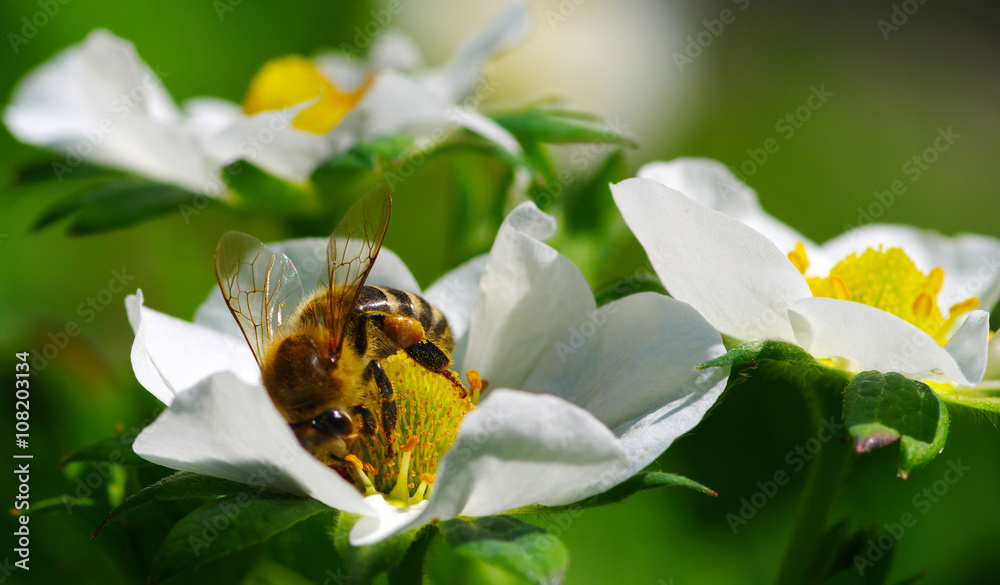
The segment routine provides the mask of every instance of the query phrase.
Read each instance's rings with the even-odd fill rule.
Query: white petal
[[[479,284],[486,267],[488,255],[482,255],[468,261],[446,274],[428,288],[424,296],[426,300],[439,309],[446,317],[456,343],[456,347],[452,354],[456,369],[460,374],[464,374],[465,355],[467,350],[469,325],[478,294]]]
[[[492,386],[520,387],[544,352],[570,326],[579,325],[596,306],[590,289],[578,268],[568,259],[536,238],[549,236],[555,227],[554,220],[542,212],[531,202],[521,204],[506,218],[497,235],[480,282],[477,300],[472,314],[465,368],[475,368]]]
[[[933,231],[900,225],[875,224],[854,229],[837,237],[822,245],[826,254],[839,260],[855,252],[859,253],[869,248],[877,249],[879,245],[902,248],[920,271],[927,273],[936,267],[941,267],[945,274],[942,290],[937,297],[943,310],[970,297],[978,297],[980,301],[979,307],[985,310],[991,310],[1000,298],[1000,240],[991,237],[971,234],[960,234],[951,238]]]
[[[290,428],[274,407],[264,388],[256,384],[246,384],[228,372],[214,375],[187,392],[177,396],[172,405],[139,435],[134,444],[134,452],[151,462],[171,468],[307,495],[338,509],[361,515],[379,514],[353,486],[302,448]]]
[[[181,116],[158,76],[141,60],[132,44],[104,30],[95,30],[80,44],[66,49],[30,73],[15,89],[9,106],[4,113],[4,121],[14,136],[25,142],[67,152],[67,166],[71,169],[81,159],[127,170],[210,194],[222,192],[217,169],[201,149],[195,135],[182,124]]]
[[[425,77],[425,83],[436,92],[454,102],[459,101],[465,96],[470,94],[481,78],[483,64],[500,52],[522,41],[528,34],[531,24],[531,15],[526,3],[519,0],[510,5],[482,28],[469,35],[460,45],[455,54],[446,66],[440,70],[429,72]]]
[[[350,532],[349,539],[350,544],[354,546],[365,546],[377,543],[388,537],[418,525],[416,521],[427,506],[427,501],[403,508],[397,508],[388,503],[382,495],[372,495],[364,500],[376,511],[377,515],[365,516],[360,518]],[[422,524],[426,522],[418,522]]]
[[[636,473],[658,456],[677,438],[695,426],[724,390],[729,368],[697,370],[697,366],[725,353],[720,335],[689,305],[656,293],[640,293],[602,306],[593,313],[594,318],[567,332],[547,353],[524,385],[525,390],[552,393],[584,408],[606,425],[619,437],[629,456],[629,464],[619,469],[602,491]]]
[[[183,105],[184,111],[187,117],[185,124],[204,141],[245,116],[241,108],[238,104],[218,98],[210,97],[196,97],[185,101]]]
[[[204,139],[204,148],[221,167],[239,160],[245,160],[278,177],[290,182],[299,184],[306,183],[317,166],[333,153],[325,136],[292,127],[292,121],[301,110],[311,105],[311,101],[286,109],[262,112],[249,116],[242,116],[234,120],[230,124]]]
[[[650,179],[628,179],[611,187],[615,201],[625,220],[642,245],[661,281],[674,298],[691,304],[720,332],[742,340],[768,338],[793,339],[786,311],[791,302],[812,296],[806,281],[781,251],[764,236],[733,218],[705,207],[682,194]]]
[[[273,252],[286,254],[296,268],[307,294],[313,290],[326,268],[326,254],[328,238],[303,238],[266,244]],[[399,257],[389,249],[383,248],[380,252],[366,283],[397,288],[420,294],[420,289],[414,277]],[[242,334],[226,304],[218,287],[214,287],[206,300],[198,309],[194,319],[195,323],[229,335],[242,338]]]
[[[977,310],[969,314],[962,325],[952,336],[944,347],[952,356],[961,368],[967,380],[978,382],[983,378],[987,367],[989,338],[989,313]]]
[[[365,82],[366,76],[372,73],[372,69],[366,61],[352,54],[338,51],[324,51],[315,55],[312,59],[314,64],[327,80],[339,90],[349,92],[355,91]]]
[[[371,67],[377,70],[388,69],[393,69],[404,72],[409,72],[421,68],[423,64],[423,56],[415,41],[407,34],[398,30],[388,30],[379,35],[373,44],[369,52],[368,57]]]
[[[699,158],[680,158],[669,162],[658,162],[648,163],[639,169],[637,176],[654,180],[684,194],[705,206],[735,218],[759,232],[773,242],[778,249],[786,253],[794,249],[797,243],[803,243],[811,259],[818,248],[815,244],[792,228],[767,213],[762,209],[755,191],[741,182],[725,165],[715,160]]]
[[[841,358],[848,361],[847,369],[856,372],[871,370],[886,372],[897,372],[914,379],[944,382],[956,382],[964,386],[975,385],[963,373],[959,365],[948,351],[922,330],[892,314],[861,303],[818,297],[801,300],[793,304],[789,311],[798,344],[816,358]]]
[[[242,334],[238,337],[221,333],[203,326],[172,317],[143,306],[141,290],[125,299],[130,322],[136,334],[131,354],[134,371],[139,382],[159,399],[169,405],[175,397],[216,372],[231,371],[246,383],[259,383],[260,375],[258,366]]]
[[[428,507],[419,520],[447,519],[457,515],[484,516],[534,504],[557,505],[575,501],[604,485],[604,476],[628,464],[627,455],[609,429],[585,410],[558,397],[501,388],[493,391],[464,419],[456,440],[439,465],[436,485]]]

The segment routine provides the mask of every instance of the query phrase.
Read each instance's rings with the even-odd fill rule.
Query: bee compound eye
[[[353,431],[353,423],[350,417],[342,411],[338,409],[331,409],[313,419],[312,423],[315,428],[321,432],[329,436],[343,436],[350,435]]]

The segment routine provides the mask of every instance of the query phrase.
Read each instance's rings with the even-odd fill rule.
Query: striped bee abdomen
[[[356,312],[369,314],[400,315],[416,319],[422,326],[428,340],[450,355],[454,350],[455,344],[445,316],[435,307],[416,294],[389,287],[377,286],[364,286],[359,293],[355,307]]]

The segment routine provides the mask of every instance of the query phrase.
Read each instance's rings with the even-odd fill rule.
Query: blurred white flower
[[[463,101],[481,85],[490,85],[481,68],[487,60],[524,37],[530,24],[525,5],[516,2],[480,31],[472,33],[449,63],[440,69],[400,71],[422,61],[416,47],[399,33],[389,32],[374,43],[367,62],[328,52],[313,59],[297,56],[282,57],[266,63],[253,80],[241,105],[215,98],[192,98],[179,109],[160,80],[166,73],[155,71],[142,61],[133,44],[104,30],[94,30],[79,45],[71,46],[28,74],[16,87],[2,119],[18,140],[66,153],[66,159],[53,167],[60,179],[85,160],[175,184],[199,193],[218,196],[226,191],[219,174],[224,166],[244,159],[292,183],[305,183],[319,163],[363,140],[400,133],[442,132],[457,126],[474,131],[515,153],[520,150],[515,139],[497,124],[464,105],[478,106],[479,99]]]
[[[989,332],[987,311],[1000,298],[1000,241],[989,237],[964,234],[952,238],[906,226],[872,225],[852,230],[819,247],[762,210],[755,192],[737,180],[723,164],[711,160],[681,159],[668,163],[651,163],[640,170],[639,177],[612,186],[615,201],[671,296],[690,303],[723,334],[739,340],[778,339],[795,343],[817,358],[852,372],[871,370],[900,373],[910,378],[933,383],[935,389],[977,386],[985,373]]]
[[[218,291],[214,291],[191,324],[144,307],[141,292],[127,300],[129,318],[137,334],[131,356],[138,381],[170,407],[138,437],[133,447],[139,455],[163,466],[306,494],[333,507],[362,516],[350,534],[353,545],[372,544],[398,532],[436,520],[496,514],[526,506],[567,504],[605,491],[641,470],[699,421],[725,388],[726,369],[696,370],[696,366],[724,353],[720,335],[690,306],[661,295],[643,292],[598,308],[586,281],[572,262],[542,242],[555,231],[554,220],[526,202],[507,217],[489,254],[472,260],[444,276],[423,294],[447,316],[458,346],[454,356],[458,371],[475,367],[490,384],[478,405],[464,416],[445,420],[460,427],[433,474],[421,474],[417,489],[365,492],[304,450],[261,386],[256,362]],[[325,240],[307,239],[274,244],[271,249],[288,254],[304,282],[316,281],[325,258]],[[396,255],[383,249],[367,282],[420,292],[412,275]],[[443,424],[438,416],[399,430],[401,443],[414,442],[423,425]],[[396,468],[408,466],[404,447]]]

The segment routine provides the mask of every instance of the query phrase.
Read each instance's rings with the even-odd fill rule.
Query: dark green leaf
[[[331,510],[327,506],[313,499],[265,492],[257,494],[242,494],[224,497],[201,506],[178,522],[167,535],[153,562],[150,578],[150,583],[157,583],[222,557],[260,543],[315,514]]]
[[[614,206],[609,184],[628,178],[623,154],[620,148],[607,157],[601,165],[579,188],[566,190],[565,203],[567,224],[570,229],[578,231],[594,231],[611,215],[610,209]]]
[[[352,546],[349,541],[349,535],[360,516],[340,512],[332,534],[334,545],[350,575],[350,584],[367,584],[381,573],[389,571],[401,563],[416,538],[420,528],[410,530],[390,537],[378,543],[368,546]]]
[[[568,566],[568,552],[560,540],[542,528],[509,516],[489,516],[469,519],[459,518],[446,521],[440,524],[445,540],[457,554],[498,566],[535,584],[553,584],[562,582]]]
[[[599,143],[636,145],[635,138],[614,124],[591,115],[566,111],[544,106],[538,106],[520,110],[496,114],[492,116],[495,121],[513,134],[520,140],[542,143]]]
[[[108,187],[121,180],[113,179],[101,181],[89,182],[82,188],[78,189],[48,205],[34,222],[31,227],[32,231],[38,231],[45,228],[54,223],[70,216],[85,208],[102,200],[115,196],[116,192],[114,188]]]
[[[273,175],[245,160],[239,160],[226,167],[221,175],[235,195],[234,201],[236,205],[258,212],[279,212],[283,214],[306,211],[316,203],[312,184],[296,185]]]
[[[150,502],[195,499],[251,493],[261,493],[268,491],[261,487],[187,472],[178,472],[144,488],[127,499],[120,505],[111,511],[94,533],[96,537],[105,526],[122,515]]]
[[[183,212],[185,205],[190,206],[198,196],[180,187],[137,179],[124,179],[103,184],[85,195],[89,200],[80,209],[68,230],[71,235],[88,235],[127,227],[170,212]],[[209,199],[201,196],[206,203]],[[199,205],[204,208],[205,203]]]
[[[933,459],[943,446],[947,435],[948,419],[947,412],[932,389],[924,383],[909,379],[900,374],[869,371],[858,374],[846,388],[844,403],[844,419],[850,433],[854,438],[855,448],[860,454],[905,438],[901,446],[900,474],[904,476],[914,467]]]
[[[50,160],[30,163],[15,169],[13,173],[12,184],[16,186],[22,186],[55,181],[60,182],[71,180],[106,178],[111,178],[123,176],[122,172],[107,168],[83,163],[72,166],[66,164],[65,160]]]
[[[81,449],[67,457],[61,462],[60,467],[75,462],[88,462],[109,463],[117,465],[131,465],[148,466],[153,464],[135,454],[132,447],[135,437],[134,435],[122,435],[122,436],[105,439]]]

